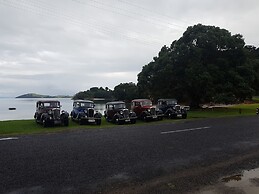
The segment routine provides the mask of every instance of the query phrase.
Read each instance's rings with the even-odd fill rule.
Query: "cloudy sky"
[[[163,45],[170,45],[173,40],[178,40],[188,27],[200,23],[206,25],[214,25],[228,30],[233,34],[241,33],[244,37],[246,43],[259,47],[259,27],[258,22],[259,0],[181,0],[104,0],[0,0],[0,97],[11,97],[26,93],[36,93],[54,95],[62,94],[67,95],[73,95],[79,91],[83,91],[95,86],[113,88],[120,83],[129,82],[137,82],[137,75],[141,70],[143,65],[148,64],[156,56]]]

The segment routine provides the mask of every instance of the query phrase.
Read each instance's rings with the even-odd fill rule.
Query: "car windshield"
[[[172,100],[166,100],[166,102],[169,106],[169,104],[172,105],[173,103],[173,105],[177,104],[177,101],[174,99],[170,99]]]
[[[114,109],[119,109],[126,108],[125,104],[123,103],[119,104],[115,104],[114,106]]]
[[[45,107],[58,108],[60,107],[60,103],[58,102],[44,102],[43,105]]]
[[[142,101],[141,104],[143,106],[152,106],[152,102],[149,100],[145,100],[147,101]]]
[[[94,108],[94,103],[90,102],[80,102],[79,105],[79,107],[89,107]]]

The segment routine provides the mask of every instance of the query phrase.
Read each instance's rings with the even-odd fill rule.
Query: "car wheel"
[[[171,117],[169,118],[173,119],[177,118],[177,115],[175,114],[171,114]]]
[[[68,126],[69,124],[69,119],[65,119],[64,122],[64,126]]]
[[[118,124],[119,122],[119,120],[117,116],[114,116],[113,119],[113,123]]]
[[[140,118],[142,119],[140,120],[147,121],[147,118],[145,113],[143,113]]]
[[[136,119],[132,119],[131,122],[131,124],[135,124],[136,123]]]
[[[123,120],[119,120],[118,124],[121,125],[125,124],[125,121]]]
[[[35,121],[38,125],[40,122],[40,116],[37,114],[35,114],[34,118],[35,116]]]
[[[42,121],[43,125],[43,127],[47,127],[48,125],[47,120],[43,119]]]
[[[173,116],[172,112],[168,112],[170,113],[167,113],[167,118],[168,118],[172,119],[173,117]]]
[[[101,119],[97,119],[95,120],[97,125],[101,125]]]
[[[35,117],[35,121],[38,125],[39,124],[39,120],[36,118]]]
[[[78,120],[80,125],[83,125],[83,121],[80,117]]]

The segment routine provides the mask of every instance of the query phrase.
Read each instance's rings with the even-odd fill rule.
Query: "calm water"
[[[23,98],[25,99],[19,98],[20,99],[12,98],[0,98],[0,121],[7,120],[12,120],[31,119],[35,119],[33,118],[35,111],[35,106],[37,101],[40,100],[45,100],[41,98]],[[72,109],[72,106],[73,100],[72,100],[68,98],[57,98],[53,99],[46,99],[49,100],[58,100],[60,101],[62,106],[61,109],[66,111],[70,113]],[[102,113],[103,116],[104,108],[105,108],[104,104],[99,104],[95,103],[95,109]],[[16,110],[9,110],[9,108],[13,108],[12,107],[16,108]]]

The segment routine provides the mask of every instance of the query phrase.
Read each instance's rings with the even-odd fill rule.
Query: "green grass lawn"
[[[110,128],[117,125],[111,123],[107,123],[103,116],[102,120],[102,124],[100,126],[92,125],[80,125],[76,122],[70,121],[69,126],[67,127],[60,126],[45,128],[44,129],[42,125],[36,124],[34,120],[20,120],[4,121],[0,121],[0,136],[21,135],[26,134],[49,133],[53,133],[74,130],[78,130],[82,129],[83,130],[91,129]],[[259,108],[259,103],[257,104],[244,104],[227,107],[208,109],[192,110],[188,112],[187,120],[188,119],[214,118],[220,117],[237,116],[255,115],[257,106]],[[148,123],[138,120],[136,125],[151,125],[158,122],[151,122]],[[160,122],[176,122],[183,121],[180,119],[165,119],[162,121],[157,121]]]
[[[111,127],[114,125],[111,123],[106,122],[104,118],[102,118],[102,123],[100,126],[94,125],[80,125],[76,122],[74,122],[70,120],[69,124],[70,125],[66,127],[62,126],[47,127],[45,128],[41,125],[36,123],[34,119],[32,120],[18,120],[4,121],[0,121],[0,134],[1,136],[12,135],[32,134],[43,133],[49,133],[65,131],[82,129],[99,128],[106,128]]]
[[[256,108],[259,107],[259,104],[239,104],[241,105],[236,105],[232,106],[219,108],[205,109],[194,110],[189,112],[188,114],[188,118],[214,118],[219,117],[236,116],[255,115],[256,111]]]

